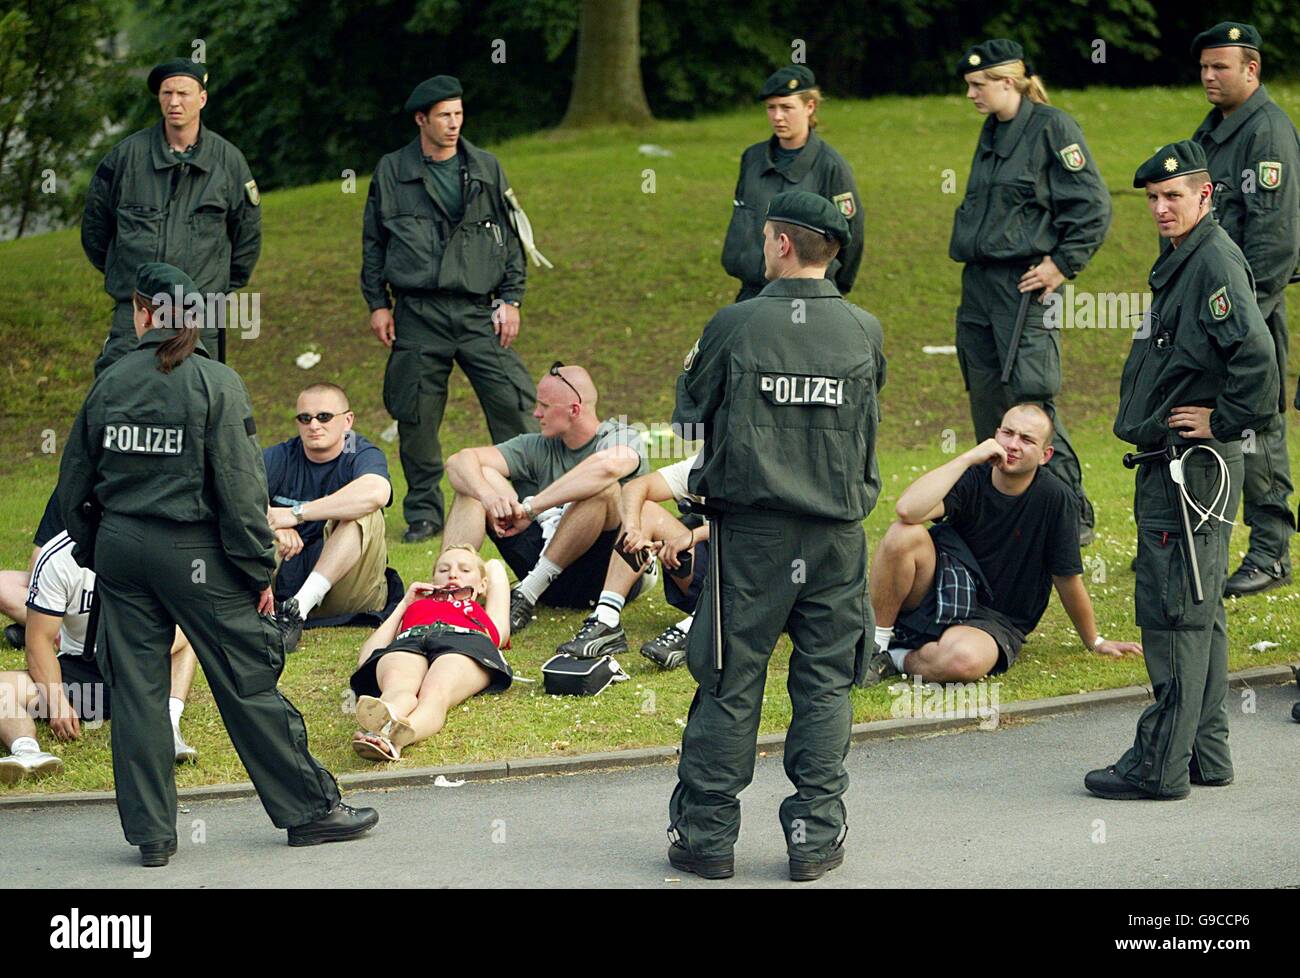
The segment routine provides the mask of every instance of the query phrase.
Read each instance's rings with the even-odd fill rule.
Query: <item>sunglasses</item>
[[[570,388],[578,399],[578,403],[582,404],[583,400],[580,394],[574,385],[565,378],[560,371],[560,368],[565,366],[564,362],[556,360],[551,366],[547,375],[558,378]]]
[[[327,424],[336,417],[346,413],[350,413],[351,410],[337,413],[331,412],[320,412],[314,415],[307,413],[300,413],[295,416],[295,420],[300,424],[305,426],[309,424],[314,420],[318,421],[323,424]]]
[[[456,601],[463,601],[471,599],[475,593],[473,587],[464,586],[455,588],[446,587],[433,589],[426,592],[433,600]]]

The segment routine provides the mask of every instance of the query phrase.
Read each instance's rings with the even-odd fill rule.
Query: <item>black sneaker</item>
[[[300,642],[303,628],[303,620],[300,614],[296,598],[290,598],[277,607],[274,615],[271,619],[281,634],[284,655],[294,651]]]
[[[402,538],[403,543],[417,543],[430,539],[442,531],[430,521],[424,520],[411,521]]]
[[[734,877],[734,854],[712,857],[697,857],[690,850],[675,842],[669,846],[668,858],[671,865],[675,868],[708,879],[720,879]]]
[[[858,684],[859,688],[869,688],[879,684],[884,680],[901,674],[888,653],[883,651],[877,651],[870,656],[864,670],[863,678]]]
[[[295,847],[311,846],[329,842],[348,841],[369,831],[378,821],[378,812],[372,808],[355,809],[339,801],[329,813],[313,822],[288,829],[288,845]]]
[[[585,659],[596,658],[603,655],[627,651],[628,647],[625,633],[621,625],[612,628],[602,622],[593,614],[587,618],[572,640],[558,646],[555,652]]]
[[[1242,597],[1260,593],[1291,583],[1291,573],[1276,561],[1267,569],[1261,568],[1245,560],[1240,567],[1227,580],[1224,587],[1224,597],[1236,596]]]
[[[521,592],[516,588],[510,593],[510,623],[512,635],[522,631],[530,625],[534,618],[534,611],[535,603],[531,601]]]
[[[657,664],[662,670],[670,670],[680,665],[685,659],[688,634],[673,624],[658,636],[644,643],[640,650],[641,654]]]
[[[17,623],[13,623],[5,627],[4,632],[5,639],[9,645],[18,650],[25,650],[25,627]]]

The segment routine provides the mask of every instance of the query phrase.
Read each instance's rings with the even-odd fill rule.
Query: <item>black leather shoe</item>
[[[152,843],[139,846],[142,866],[153,868],[163,867],[167,865],[170,857],[177,852],[177,843],[174,839],[165,843]]]
[[[1190,793],[1190,789],[1178,794],[1162,795],[1150,792],[1136,785],[1119,775],[1115,765],[1092,771],[1085,776],[1085,787],[1096,796],[1112,800],[1176,800],[1186,798]]]
[[[828,872],[838,867],[843,863],[845,854],[844,846],[841,842],[829,855],[819,861],[811,861],[797,860],[792,857],[789,861],[789,876],[792,881],[799,882],[818,880]]]
[[[13,623],[5,627],[4,632],[5,639],[9,645],[18,650],[25,650],[25,627],[17,623]]]
[[[734,877],[734,853],[725,856],[703,857],[695,856],[686,848],[675,842],[670,845],[668,852],[669,861],[674,868],[708,879],[718,879]]]
[[[1197,765],[1193,762],[1189,768],[1189,775],[1191,783],[1198,786],[1219,787],[1230,785],[1234,781],[1234,776],[1230,775],[1224,778],[1211,779],[1203,777]]]
[[[402,539],[404,543],[417,543],[430,539],[442,531],[430,521],[424,520],[417,520],[410,523]]]
[[[1300,702],[1293,704],[1291,713],[1292,719],[1297,722],[1300,722]]]
[[[290,598],[276,608],[275,614],[272,620],[282,637],[283,650],[286,655],[293,652],[300,642],[303,628],[303,620],[299,612],[299,608],[296,598]]]
[[[1290,571],[1283,568],[1279,562],[1274,562],[1270,568],[1262,569],[1244,560],[1240,567],[1227,580],[1224,587],[1224,597],[1238,596],[1242,597],[1260,593],[1291,583],[1292,578]]]
[[[372,808],[354,809],[340,801],[329,813],[313,822],[288,829],[288,845],[296,847],[310,846],[330,842],[347,841],[365,834],[378,823],[378,812]]]

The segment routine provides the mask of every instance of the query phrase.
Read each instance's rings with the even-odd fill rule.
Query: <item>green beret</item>
[[[178,285],[182,288],[182,297],[199,293],[194,281],[184,271],[170,264],[159,262],[148,262],[137,265],[135,287],[135,291],[143,297],[152,302],[155,296],[162,294],[173,296]]]
[[[761,101],[774,96],[788,95],[814,88],[816,84],[815,76],[810,69],[802,65],[791,65],[775,71],[765,82],[758,97]]]
[[[1134,177],[1133,184],[1134,188],[1142,188],[1148,183],[1159,183],[1177,177],[1199,172],[1208,173],[1207,158],[1201,146],[1192,140],[1184,140],[1164,146],[1138,168]]]
[[[201,87],[206,90],[209,75],[205,65],[181,58],[161,63],[152,69],[148,77],[148,88],[152,94],[158,95],[162,84],[167,78],[179,75],[191,77],[198,81]]]
[[[1252,25],[1235,22],[1223,22],[1197,35],[1191,44],[1191,53],[1196,56],[1205,48],[1230,47],[1247,47],[1259,50],[1262,45],[1262,39],[1259,33]]]
[[[425,80],[417,85],[405,103],[404,109],[405,113],[426,112],[432,105],[444,100],[463,97],[462,85],[457,78],[449,75],[440,75]]]
[[[790,191],[778,194],[769,203],[765,220],[777,221],[807,228],[828,237],[835,237],[843,248],[853,240],[847,219],[829,199],[807,191]]]
[[[999,38],[987,40],[969,48],[956,65],[957,77],[963,77],[970,72],[982,70],[1016,61],[1024,61],[1024,51],[1020,44],[1012,40]],[[1027,74],[1034,73],[1026,66]]]

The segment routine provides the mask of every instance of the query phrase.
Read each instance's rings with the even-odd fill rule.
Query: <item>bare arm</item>
[[[302,507],[303,521],[338,520],[356,520],[383,507],[391,497],[391,486],[387,479],[375,473],[366,473],[329,495],[306,503]],[[269,507],[268,518],[272,529],[283,529],[297,526],[297,521],[288,507]]]
[[[628,529],[640,528],[642,507],[647,500],[658,503],[670,500],[673,496],[667,482],[659,472],[653,472],[629,481],[622,486],[620,497],[620,513],[623,526]]]
[[[896,505],[896,514],[902,522],[909,524],[919,524],[942,517],[944,513],[943,500],[967,469],[993,459],[1005,461],[1005,453],[995,439],[990,438],[941,466],[922,475],[904,490]]]
[[[430,587],[422,582],[414,582],[394,610],[363,644],[357,662],[358,667],[365,662],[375,650],[385,647],[394,641],[398,632],[403,615],[417,595],[416,591],[417,587]]]
[[[533,499],[533,510],[537,512],[566,503],[590,498],[635,470],[640,463],[640,457],[634,449],[622,445],[598,451],[536,494]]]
[[[485,609],[489,617],[497,629],[499,637],[498,647],[504,647],[510,639],[510,621],[509,608],[510,588],[505,566],[501,560],[493,559],[486,562],[488,588]]]
[[[29,608],[26,629],[26,655],[29,673],[34,683],[47,696],[50,709],[50,728],[59,739],[75,739],[80,733],[78,719],[67,700],[62,683],[62,675],[55,644],[61,628],[61,619]],[[93,636],[87,636],[87,641],[93,641]]]
[[[1097,645],[1098,634],[1092,603],[1084,585],[1081,575],[1054,576],[1053,582],[1063,607],[1073,623],[1086,648],[1099,654],[1116,658],[1142,653],[1141,644],[1106,640]]]

